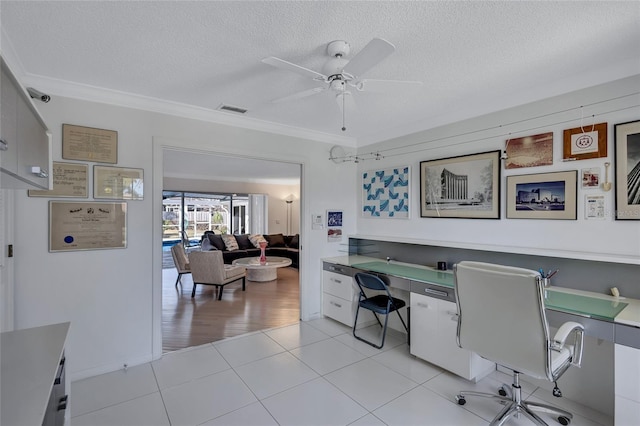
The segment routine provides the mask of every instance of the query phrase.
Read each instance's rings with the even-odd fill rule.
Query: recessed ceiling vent
[[[218,107],[218,110],[222,111],[231,112],[242,114],[245,114],[248,110],[244,108],[228,105],[223,104]]]

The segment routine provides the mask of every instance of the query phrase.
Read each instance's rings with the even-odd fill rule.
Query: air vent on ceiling
[[[245,114],[248,110],[243,108],[229,105],[228,105],[223,104],[218,107],[218,110],[232,112],[241,114]]]

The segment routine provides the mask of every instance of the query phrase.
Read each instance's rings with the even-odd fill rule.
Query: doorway
[[[218,233],[237,234],[257,233],[266,234],[299,234],[300,226],[301,164],[209,154],[205,155],[165,149],[163,156],[163,186],[172,192],[163,191],[163,208],[173,201],[173,220],[170,225],[163,213],[163,231],[173,226],[173,233],[180,234],[181,227],[187,238],[186,244],[196,246],[205,230],[210,230]],[[267,283],[254,283],[247,280],[246,291],[241,291],[241,285],[230,284],[224,288],[222,301],[216,301],[214,287],[198,286],[195,298],[191,298],[192,281],[189,273],[185,274],[176,286],[177,274],[175,268],[168,264],[163,247],[162,294],[162,353],[198,345],[249,332],[296,323],[300,318],[300,275],[298,269],[290,267],[278,270],[278,279]],[[249,194],[263,193],[268,202],[268,208],[257,221],[252,216],[253,203]],[[194,198],[205,194],[209,200],[216,199],[216,203],[205,202],[195,203],[179,213],[175,197]],[[261,222],[265,224],[262,231],[251,229]],[[238,175],[225,174],[231,167]],[[242,172],[250,171],[250,176],[243,178]],[[258,174],[261,169],[265,176],[261,179]],[[192,176],[185,176],[185,167]],[[200,249],[188,246],[188,250]],[[181,242],[176,238],[171,243]],[[168,236],[163,232],[163,240]]]

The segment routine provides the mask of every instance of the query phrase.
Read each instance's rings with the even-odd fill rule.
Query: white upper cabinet
[[[1,188],[24,189],[51,189],[51,182],[50,173],[52,164],[51,153],[51,135],[28,95],[19,84],[3,60],[0,91],[0,140],[0,169],[2,173],[0,184]]]

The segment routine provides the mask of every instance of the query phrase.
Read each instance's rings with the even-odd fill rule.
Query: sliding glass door
[[[248,194],[231,194],[201,193],[174,191],[163,191],[163,240],[181,240],[183,236],[190,240],[199,240],[206,230],[222,234],[237,234],[250,233],[249,200]]]

